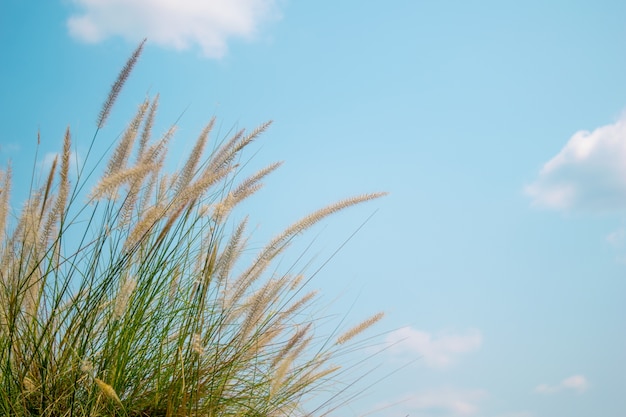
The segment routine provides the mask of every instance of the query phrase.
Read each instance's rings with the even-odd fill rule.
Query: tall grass
[[[103,173],[97,182],[94,176],[101,158],[92,151],[117,97],[141,53],[143,43],[136,49],[114,84],[97,121],[97,129],[88,152],[76,168],[70,129],[66,132],[62,150],[39,185],[34,186],[19,215],[13,215],[10,202],[12,179],[10,166],[0,174],[0,414],[10,416],[272,416],[322,415],[337,406],[330,401],[312,410],[307,408],[307,399],[331,390],[340,369],[336,361],[353,338],[382,317],[377,315],[333,338],[314,334],[316,317],[304,313],[316,302],[316,292],[306,292],[307,275],[280,273],[275,263],[297,236],[332,214],[383,195],[369,194],[346,199],[321,209],[292,224],[250,257],[247,242],[247,219],[233,219],[232,210],[262,187],[262,181],[280,165],[275,163],[243,179],[238,162],[243,151],[267,129],[269,122],[250,132],[242,130],[223,140],[211,153],[204,152],[215,122],[211,120],[200,134],[184,166],[171,174],[164,168],[173,128],[154,141],[152,131],[159,96],[142,102],[102,169]]]

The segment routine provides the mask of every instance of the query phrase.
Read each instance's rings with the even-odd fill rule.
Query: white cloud
[[[572,390],[581,393],[585,392],[589,388],[590,384],[584,376],[580,375],[575,375],[564,379],[559,383],[555,385],[551,385],[543,383],[537,386],[534,390],[538,393],[545,394],[552,394],[563,391],[568,390]]]
[[[476,329],[470,329],[463,333],[441,332],[435,335],[409,327],[405,327],[392,332],[387,336],[386,340],[390,347],[390,352],[394,354],[415,354],[419,355],[427,366],[438,368],[446,367],[452,364],[458,355],[476,350],[482,346],[482,336],[480,331]]]
[[[626,209],[626,111],[618,121],[598,128],[592,131],[578,131],[569,140],[563,149],[543,166],[535,182],[525,187],[524,192],[531,197],[534,205],[559,210],[568,210],[573,209],[603,211]]]
[[[408,414],[413,417],[430,416],[435,415],[439,417],[463,417],[475,415],[479,410],[479,403],[488,396],[486,390],[475,389],[471,390],[465,389],[441,388],[426,391],[407,396],[394,403],[402,405],[402,415]]]
[[[277,0],[91,0],[72,0],[79,8],[81,11],[69,17],[67,23],[70,34],[76,38],[89,43],[95,43],[114,36],[120,36],[128,40],[135,42],[147,37],[150,42],[163,46],[183,50],[195,45],[199,46],[206,57],[220,58],[226,53],[228,40],[232,38],[252,39],[257,33],[262,22],[279,18]]]

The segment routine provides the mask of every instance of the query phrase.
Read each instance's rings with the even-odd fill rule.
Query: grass
[[[144,43],[134,52],[116,80],[97,120],[97,127],[88,152],[79,165],[74,159],[72,137],[68,127],[62,150],[40,184],[34,184],[21,212],[14,214],[10,204],[12,176],[10,166],[0,172],[0,414],[10,416],[298,416],[327,414],[341,405],[339,393],[352,382],[334,385],[342,371],[336,361],[351,348],[350,341],[381,318],[380,313],[339,335],[322,336],[315,333],[316,318],[309,311],[318,299],[316,292],[307,292],[308,276],[279,271],[276,262],[298,235],[338,211],[380,197],[380,193],[357,196],[327,206],[294,223],[249,257],[247,219],[232,219],[232,210],[262,187],[262,181],[281,164],[273,164],[243,179],[239,162],[242,152],[268,128],[269,122],[250,132],[241,131],[223,140],[208,156],[205,149],[214,124],[212,119],[201,132],[184,166],[171,174],[165,169],[168,146],[174,127],[154,141],[152,127],[158,107],[158,96],[142,103],[106,162],[91,152],[120,92],[140,56]],[[329,400],[307,410],[307,400],[328,393]],[[97,181],[93,178],[99,166],[103,172]]]

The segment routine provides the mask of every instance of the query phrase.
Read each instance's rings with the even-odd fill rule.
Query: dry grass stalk
[[[229,193],[227,193],[225,198],[223,198],[217,203],[213,207],[213,213],[212,218],[218,223],[222,222],[228,215],[236,203],[233,195],[230,191]]]
[[[70,191],[69,171],[71,152],[71,135],[69,125],[66,129],[61,156],[61,166],[59,174],[59,181],[58,190],[54,204],[51,209],[47,212],[47,217],[41,233],[40,244],[42,247],[46,247],[51,238],[55,233],[55,226],[63,221],[65,214]],[[56,165],[57,157],[55,157],[53,165],[51,169],[48,183],[46,187],[46,195],[48,192],[48,186],[51,186],[51,180],[56,169]],[[55,246],[55,256],[58,256],[59,246]],[[41,218],[43,219],[44,215],[44,207],[42,206]]]
[[[228,293],[225,297],[227,306],[231,307],[236,305],[241,299],[249,288],[258,280],[270,265],[270,259],[260,259],[251,264],[233,283],[230,287]]]
[[[115,300],[115,304],[113,314],[113,319],[120,319],[124,315],[126,311],[133,292],[136,288],[137,282],[134,278],[128,278],[121,287]]]
[[[388,193],[373,193],[369,194],[365,194],[346,199],[340,201],[325,207],[307,216],[286,229],[282,234],[275,238],[273,242],[281,242],[308,229],[320,221],[334,214],[347,208],[358,204],[385,196]]]
[[[176,266],[171,274],[171,279],[168,292],[168,301],[170,304],[174,302],[177,292],[178,292],[181,275],[180,267]]]
[[[134,67],[142,51],[146,41],[145,38],[136,49],[128,60],[123,68],[120,72],[116,80],[110,90],[107,98],[100,112],[97,122],[98,129],[101,129],[105,124],[109,116],[111,110],[117,98]]]
[[[218,258],[216,266],[217,285],[220,286],[224,283],[226,279],[230,274],[234,265],[242,251],[246,241],[242,242],[243,236],[247,226],[248,221],[248,217],[245,217],[238,225],[234,232],[232,234],[228,242]]]
[[[144,150],[146,149],[147,144],[151,137],[154,120],[158,108],[159,98],[159,94],[157,94],[150,105],[139,142],[137,153],[137,164],[142,160]]]
[[[127,128],[108,162],[103,179],[112,176],[121,171],[126,169],[128,161],[142,121],[149,105],[149,101],[146,100],[139,106],[138,110],[133,119]]]
[[[142,181],[147,175],[155,170],[155,165],[143,164],[135,166],[116,172],[101,179],[96,185],[88,198],[89,201],[108,200],[116,200],[118,196],[117,192],[120,187],[126,184],[137,184],[142,182]],[[131,189],[135,189],[133,186]]]
[[[271,303],[271,292],[273,283],[269,282],[251,296],[250,302],[246,303],[248,306],[248,312],[241,326],[240,339],[242,340],[246,340],[251,331],[258,326],[268,305]]]
[[[3,243],[6,236],[6,222],[8,213],[9,205],[9,201],[11,190],[11,168],[9,165],[5,171],[0,171],[0,179],[1,183],[0,187],[0,238],[2,238]]]
[[[288,354],[280,359],[278,366],[272,376],[271,392],[276,392],[286,383],[288,378],[287,376],[291,369],[303,352],[309,345],[312,340],[312,336],[301,338],[290,350]]]
[[[35,392],[36,388],[36,386],[31,377],[26,376],[23,380],[23,385],[26,392],[27,393],[29,394]]]
[[[154,227],[164,216],[167,211],[167,209],[159,205],[155,205],[147,209],[142,218],[138,220],[126,239],[124,243],[124,250],[128,250],[133,247],[143,239],[147,235],[148,231]]]
[[[253,188],[256,192],[256,187],[260,185],[260,181],[280,167],[284,163],[280,162],[276,162],[258,171],[254,174],[243,181],[232,192],[232,193],[237,201],[243,200],[246,196],[250,195],[255,191],[249,191]]]
[[[59,190],[54,210],[53,211],[58,219],[61,219],[64,215],[70,191],[69,171],[70,169],[71,145],[71,135],[69,126],[68,126],[65,134],[61,162],[60,179]]]
[[[384,317],[384,312],[380,312],[375,315],[362,322],[356,326],[347,331],[337,338],[336,344],[340,345],[344,344],[369,328],[379,321]]]
[[[291,337],[275,357],[273,361],[270,366],[273,368],[283,358],[299,343],[301,342],[304,337],[310,332],[313,323],[309,323],[302,328],[297,330],[295,334]]]
[[[53,180],[55,175],[58,161],[58,155],[56,155],[53,160],[52,165],[50,169],[46,183],[45,188],[43,195],[43,202],[41,205],[40,219],[44,217],[44,213],[47,207]]]
[[[289,317],[293,317],[297,312],[303,308],[309,303],[317,296],[318,292],[317,290],[313,290],[306,294],[301,298],[285,309],[281,313],[281,317],[287,318]]]
[[[97,378],[94,378],[94,381],[103,394],[108,398],[116,403],[120,406],[124,406],[123,405],[118,395],[115,390],[112,386]]]
[[[274,258],[286,248],[286,243],[296,235],[301,233],[315,225],[317,223],[333,214],[355,205],[381,197],[388,193],[373,193],[371,194],[366,194],[342,200],[316,211],[290,226],[277,236],[262,250],[258,256],[259,261],[265,259],[269,260]]]
[[[206,194],[210,188],[226,178],[231,173],[236,169],[236,166],[225,166],[218,170],[212,170],[208,167],[204,169],[197,179],[186,187],[180,192],[176,196],[177,201],[182,202],[196,201]]]
[[[251,176],[247,178],[228,195],[232,197],[230,203],[232,207],[233,207],[259,190],[262,186],[261,181],[268,175],[273,172],[282,165],[282,162],[276,162],[260,170]]]
[[[198,355],[202,355],[204,352],[204,347],[203,347],[201,335],[198,333],[194,333],[191,340],[191,348],[194,353]]]
[[[210,133],[215,123],[215,118],[212,118],[208,124],[204,128],[198,138],[185,164],[181,170],[174,189],[179,192],[187,186],[196,173],[196,170],[199,162],[203,155],[206,144]]]
[[[170,214],[167,221],[161,230],[154,243],[154,245],[159,245],[165,237],[175,223],[181,216],[186,207],[181,205],[176,211]]]
[[[141,154],[141,158],[138,158],[137,164],[144,162],[151,163],[158,160],[164,160],[168,149],[169,142],[177,130],[177,126],[171,126],[165,133],[158,141],[153,144],[148,146]]]
[[[306,374],[301,377],[301,381],[299,382],[303,387],[311,386],[321,380],[335,373],[341,369],[341,366],[337,365],[334,365],[320,371],[316,371],[314,368],[309,370]],[[324,363],[323,361],[319,364]]]
[[[304,279],[304,274],[299,274],[293,278],[290,288],[291,291],[294,291],[298,289]]]
[[[136,212],[138,216],[145,212],[147,208],[157,191],[158,181],[158,177],[159,173],[154,171],[149,174],[148,178],[144,184],[139,201],[136,204]],[[130,219],[130,213],[132,209],[135,202],[129,202],[128,206],[128,210],[129,216],[126,218]],[[163,165],[163,161],[158,161],[155,166],[159,168],[159,171],[161,170]]]

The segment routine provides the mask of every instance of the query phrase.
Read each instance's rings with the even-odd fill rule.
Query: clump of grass
[[[248,250],[246,217],[232,225],[231,210],[262,187],[262,181],[281,164],[271,165],[244,179],[237,163],[243,150],[265,131],[269,122],[250,132],[238,131],[205,156],[205,149],[214,125],[213,119],[204,127],[183,167],[172,174],[165,173],[166,156],[174,128],[153,141],[152,128],[158,105],[158,97],[143,102],[114,149],[101,177],[87,193],[94,168],[87,165],[94,155],[86,154],[75,178],[71,181],[72,137],[68,127],[60,155],[53,163],[41,187],[34,187],[15,222],[10,214],[11,168],[0,171],[0,414],[18,416],[287,416],[323,414],[336,405],[328,403],[315,410],[306,410],[306,399],[328,384],[341,368],[333,361],[351,339],[381,318],[379,314],[331,340],[314,334],[315,318],[302,313],[316,301],[316,293],[305,291],[306,277],[280,272],[273,266],[294,238],[337,211],[380,197],[380,193],[350,197],[315,212],[296,222],[267,243],[248,264],[242,255]],[[142,50],[143,42],[134,52],[114,84],[97,121],[95,141]]]

